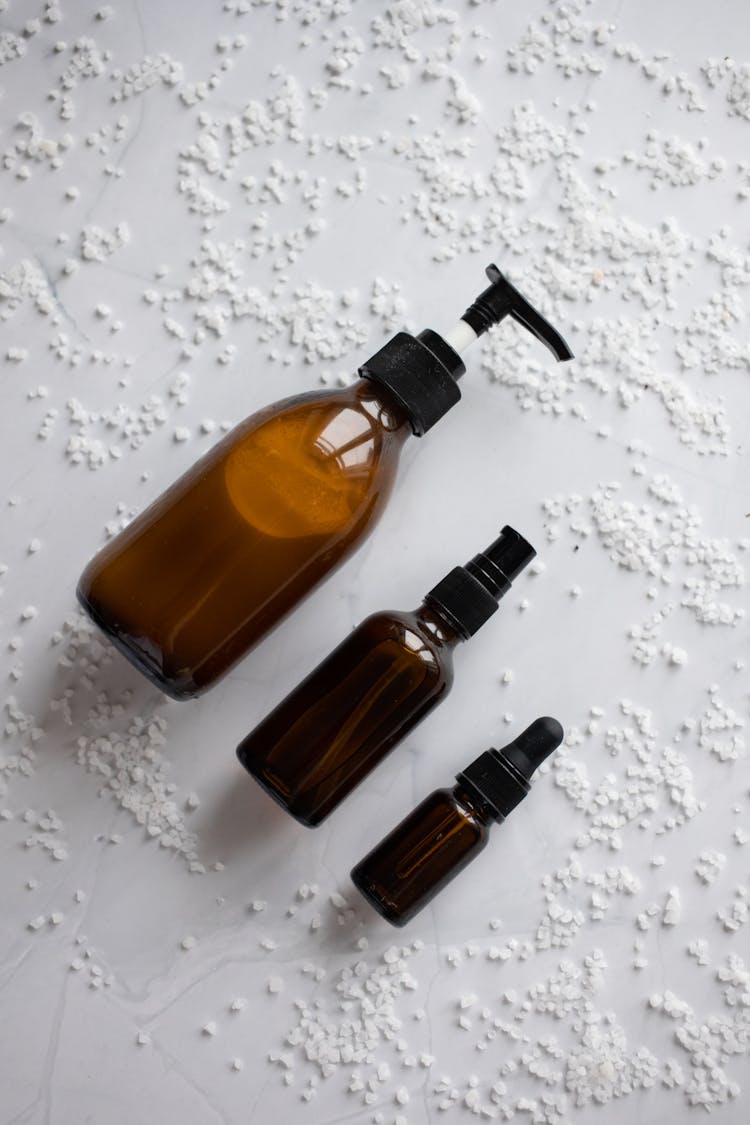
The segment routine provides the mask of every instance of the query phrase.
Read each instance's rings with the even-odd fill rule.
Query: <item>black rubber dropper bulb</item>
[[[562,725],[556,719],[549,717],[541,717],[536,720],[514,740],[500,751],[493,751],[501,756],[515,768],[527,783],[534,773],[544,761],[559,745],[563,737]]]
[[[529,792],[531,778],[542,762],[561,744],[564,734],[561,724],[555,719],[550,717],[539,717],[511,742],[501,749],[488,749],[457,775],[457,781],[480,799],[491,816],[498,821],[503,820]]]

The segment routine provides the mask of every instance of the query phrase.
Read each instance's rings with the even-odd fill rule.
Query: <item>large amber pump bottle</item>
[[[491,282],[445,339],[429,329],[415,336],[400,331],[359,369],[360,379],[345,389],[301,394],[264,408],[237,426],[113,540],[87,566],[78,585],[78,598],[88,613],[135,666],[174,699],[190,698],[208,689],[335,568],[346,560],[374,527],[391,492],[402,447],[409,434],[423,435],[461,398],[457,380],[466,371],[459,352],[508,314],[543,341],[560,361],[573,356],[563,339],[493,265],[486,270]]]

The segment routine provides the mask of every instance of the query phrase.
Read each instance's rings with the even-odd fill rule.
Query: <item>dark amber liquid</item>
[[[80,602],[132,662],[175,699],[198,695],[224,674],[335,567],[344,561],[373,527],[391,491],[402,443],[411,431],[404,416],[385,402],[365,379],[342,391],[303,394],[266,408],[240,424],[90,562],[79,583]]]
[[[403,926],[409,921],[484,848],[488,838],[491,819],[488,808],[457,785],[453,790],[443,789],[433,792],[380,842],[351,872],[353,882],[377,910],[394,925]]]
[[[289,812],[308,827],[319,824],[448,691],[453,681],[452,648],[459,635],[434,611],[425,605],[414,613],[379,613],[367,619],[271,712],[240,745],[237,755],[244,766]]]

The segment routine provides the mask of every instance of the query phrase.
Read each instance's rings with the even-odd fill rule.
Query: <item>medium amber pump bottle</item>
[[[564,340],[493,265],[487,269],[491,282],[445,339],[429,329],[416,336],[401,331],[359,369],[360,379],[347,389],[305,393],[267,407],[241,423],[98,554],[87,566],[77,587],[80,603],[123,653],[162,690],[178,700],[196,696],[214,684],[329,573],[347,559],[375,525],[390,494],[402,446],[409,434],[423,435],[461,398],[457,381],[466,369],[458,353],[508,314],[543,341],[561,361],[572,357]]]
[[[450,789],[437,789],[424,800],[353,868],[351,876],[356,886],[381,915],[396,926],[405,925],[485,847],[492,823],[503,821],[529,791],[529,782],[534,772],[562,741],[563,729],[556,719],[545,717],[536,720],[512,742],[501,750],[489,749],[456,776],[457,785]]]
[[[497,609],[500,598],[509,590],[512,582],[535,555],[533,548],[514,529],[505,526],[498,539],[464,566],[455,567],[427,594],[421,606],[413,611],[387,611],[370,615],[243,740],[237,751],[240,762],[288,812],[309,828],[318,825],[446,695],[453,682],[453,646],[473,635]]]

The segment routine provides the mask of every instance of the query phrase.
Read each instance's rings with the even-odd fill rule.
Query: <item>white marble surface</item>
[[[735,1020],[740,1053],[721,1062],[741,1093],[714,1109],[722,1125],[748,1119],[748,1006],[727,1006],[719,973],[729,956],[747,957],[748,927],[727,931],[717,917],[747,885],[750,848],[733,834],[748,825],[748,785],[741,725],[747,712],[747,625],[703,625],[680,602],[697,563],[680,550],[668,584],[618,565],[592,524],[591,498],[599,482],[620,481],[622,498],[660,510],[647,485],[665,473],[702,518],[699,536],[724,541],[740,562],[750,506],[746,434],[749,393],[742,281],[730,281],[739,319],[717,312],[717,370],[681,369],[674,350],[694,309],[722,290],[708,240],[726,223],[725,242],[747,263],[749,202],[739,199],[750,124],[727,99],[731,75],[710,86],[699,69],[708,57],[750,58],[744,5],[596,0],[563,24],[557,4],[413,4],[399,10],[457,11],[457,21],[415,28],[402,46],[374,46],[371,22],[387,5],[349,2],[234,5],[119,0],[109,8],[63,0],[60,21],[45,21],[42,0],[11,0],[0,16],[5,54],[26,50],[0,67],[2,130],[2,383],[2,620],[5,712],[0,796],[2,865],[0,1121],[6,1125],[198,1123],[470,1120],[470,1076],[490,1114],[528,1121],[687,1122],[704,1112],[689,1102],[697,1066],[674,1032],[687,1024],[649,1007],[649,997],[670,991],[692,1007],[699,1030],[712,1015]],[[633,325],[654,312],[623,292],[630,271],[663,318],[654,365],[700,401],[724,401],[728,453],[703,455],[682,442],[653,386],[626,410],[617,386],[633,387],[634,351],[573,369],[604,380],[607,392],[555,372],[561,416],[546,414],[534,390],[524,411],[506,373],[552,370],[532,344],[507,360],[505,382],[490,381],[478,351],[468,354],[463,403],[426,438],[406,449],[398,488],[376,533],[353,559],[212,692],[195,703],[168,703],[118,656],[108,662],[75,622],[74,582],[119,509],[141,508],[215,439],[199,430],[203,419],[234,422],[263,404],[351,372],[394,327],[447,329],[483,284],[482,267],[493,258],[537,299],[554,283],[545,307],[583,356],[603,315]],[[361,618],[376,608],[413,606],[444,571],[482,547],[508,521],[536,543],[547,570],[518,583],[495,618],[457,655],[454,693],[321,829],[310,833],[283,815],[242,772],[233,755],[238,738]],[[637,755],[607,749],[605,731],[634,725],[620,710],[623,699],[650,711],[654,737],[644,755],[652,766],[666,746],[682,753],[701,812],[669,832],[660,829],[675,811],[668,783],[653,783],[656,808],[621,829],[621,848],[575,845],[592,821],[546,773],[479,860],[410,927],[399,933],[375,917],[347,881],[351,864],[427,792],[541,712],[555,715],[582,740],[564,751],[596,783],[623,791]],[[184,857],[159,847],[75,757],[79,739],[126,736],[134,716],[165,719],[164,763],[206,874],[189,874]],[[417,985],[393,1001],[400,1029],[374,1046],[374,1063],[338,1064],[327,1079],[286,1036],[299,1022],[298,999],[341,1021],[339,975],[363,958],[371,974],[387,949],[421,940],[407,961]],[[299,134],[242,150],[226,179],[191,166],[224,206],[210,221],[191,210],[181,155],[211,120],[225,122],[280,88],[273,67],[299,80]],[[584,1048],[575,1016],[523,1015],[527,991],[566,960],[579,969],[595,949],[607,963],[587,1013],[595,1036],[609,1013],[625,1059],[646,1047],[655,1058],[655,1084],[610,1101],[619,1064],[605,1051]],[[439,129],[476,147],[446,158],[465,178],[516,165],[528,185],[519,200],[473,192],[446,174],[429,230],[418,214],[430,174],[397,148]],[[251,317],[215,316],[227,293],[203,300],[189,288],[202,238],[235,246],[236,288],[256,287],[282,315],[266,329]],[[621,155],[643,156],[650,128],[690,143],[694,157],[727,164],[689,186],[650,187],[651,173]],[[509,153],[495,135],[528,98],[574,152],[533,165],[534,147]],[[576,856],[582,873],[555,901],[582,916],[565,948],[540,949],[546,878]],[[337,354],[309,365],[293,324],[296,288],[314,283],[331,296],[321,327]],[[65,404],[138,414],[150,394],[160,396],[167,419],[139,444],[94,418],[78,427]],[[249,252],[261,211],[267,234],[284,236],[319,216],[326,224],[285,268],[273,268],[283,249]],[[119,102],[117,71],[163,51],[184,69]],[[592,188],[591,222],[579,220],[567,260],[561,235],[564,167]],[[642,270],[667,216],[692,240],[670,260],[683,277]],[[555,36],[531,76],[506,67],[530,20]],[[284,185],[285,201],[245,202],[242,177],[266,181],[273,160],[308,179]],[[649,665],[634,662],[628,629],[672,601]],[[590,884],[613,866],[627,868],[635,883],[597,919]],[[67,120],[59,82],[83,36],[104,52],[68,92],[75,106]],[[84,259],[86,226],[111,231],[127,223],[123,244],[102,261]],[[705,715],[712,683],[734,716],[726,730],[680,727]],[[550,1035],[562,1046],[547,1084],[533,1074],[530,1052]],[[370,303],[376,278],[401,287],[391,326]],[[597,207],[610,207],[613,243],[633,234],[624,262],[610,259]],[[353,88],[332,86],[344,27],[364,44],[338,72]],[[713,884],[695,877],[697,857],[708,848],[727,857]],[[479,220],[475,247],[446,228],[449,210]],[[68,146],[18,154],[33,114],[45,138]],[[100,692],[125,706],[98,731],[89,716]],[[580,507],[558,518],[542,509],[545,498],[577,494]],[[483,1051],[476,1046],[496,1016],[529,1037],[515,1041],[502,1027]],[[671,887],[680,888],[680,922],[665,927],[661,911]],[[351,161],[335,146],[352,135],[374,142]],[[448,50],[444,73],[423,78],[426,54]],[[70,441],[79,433],[96,466],[75,462]],[[748,605],[741,586],[716,594],[734,610]],[[710,746],[736,738],[737,757],[723,762]],[[688,111],[689,93],[672,74],[694,84],[705,110]],[[14,756],[33,743],[36,758],[25,777]],[[704,967],[686,949],[695,938],[709,943]],[[182,406],[170,390],[179,371],[189,373]],[[598,1086],[604,1107],[564,1086]],[[616,57],[615,44],[639,45],[642,60]],[[19,291],[20,262],[42,299]],[[670,664],[663,643],[685,649],[687,664]],[[301,193],[322,176],[317,212]],[[441,1114],[443,1075],[459,1093]],[[287,1050],[291,1084],[268,1053]],[[189,83],[222,77],[196,101]],[[682,1067],[681,1083],[665,1085],[671,1058]],[[505,961],[491,954],[514,938],[519,944]],[[489,1088],[516,1061],[494,1103]],[[206,336],[184,353],[208,310]],[[37,436],[47,410],[57,410],[46,437]],[[578,517],[593,530],[583,538],[569,528]],[[311,135],[334,142],[310,156]],[[337,910],[330,895],[344,894],[352,910]],[[458,241],[454,262],[433,260]],[[70,722],[56,703],[69,690]],[[509,208],[491,230],[492,206]],[[479,103],[462,102],[461,80]],[[604,712],[588,733],[592,705]],[[347,1090],[356,1071],[366,1090]]]

